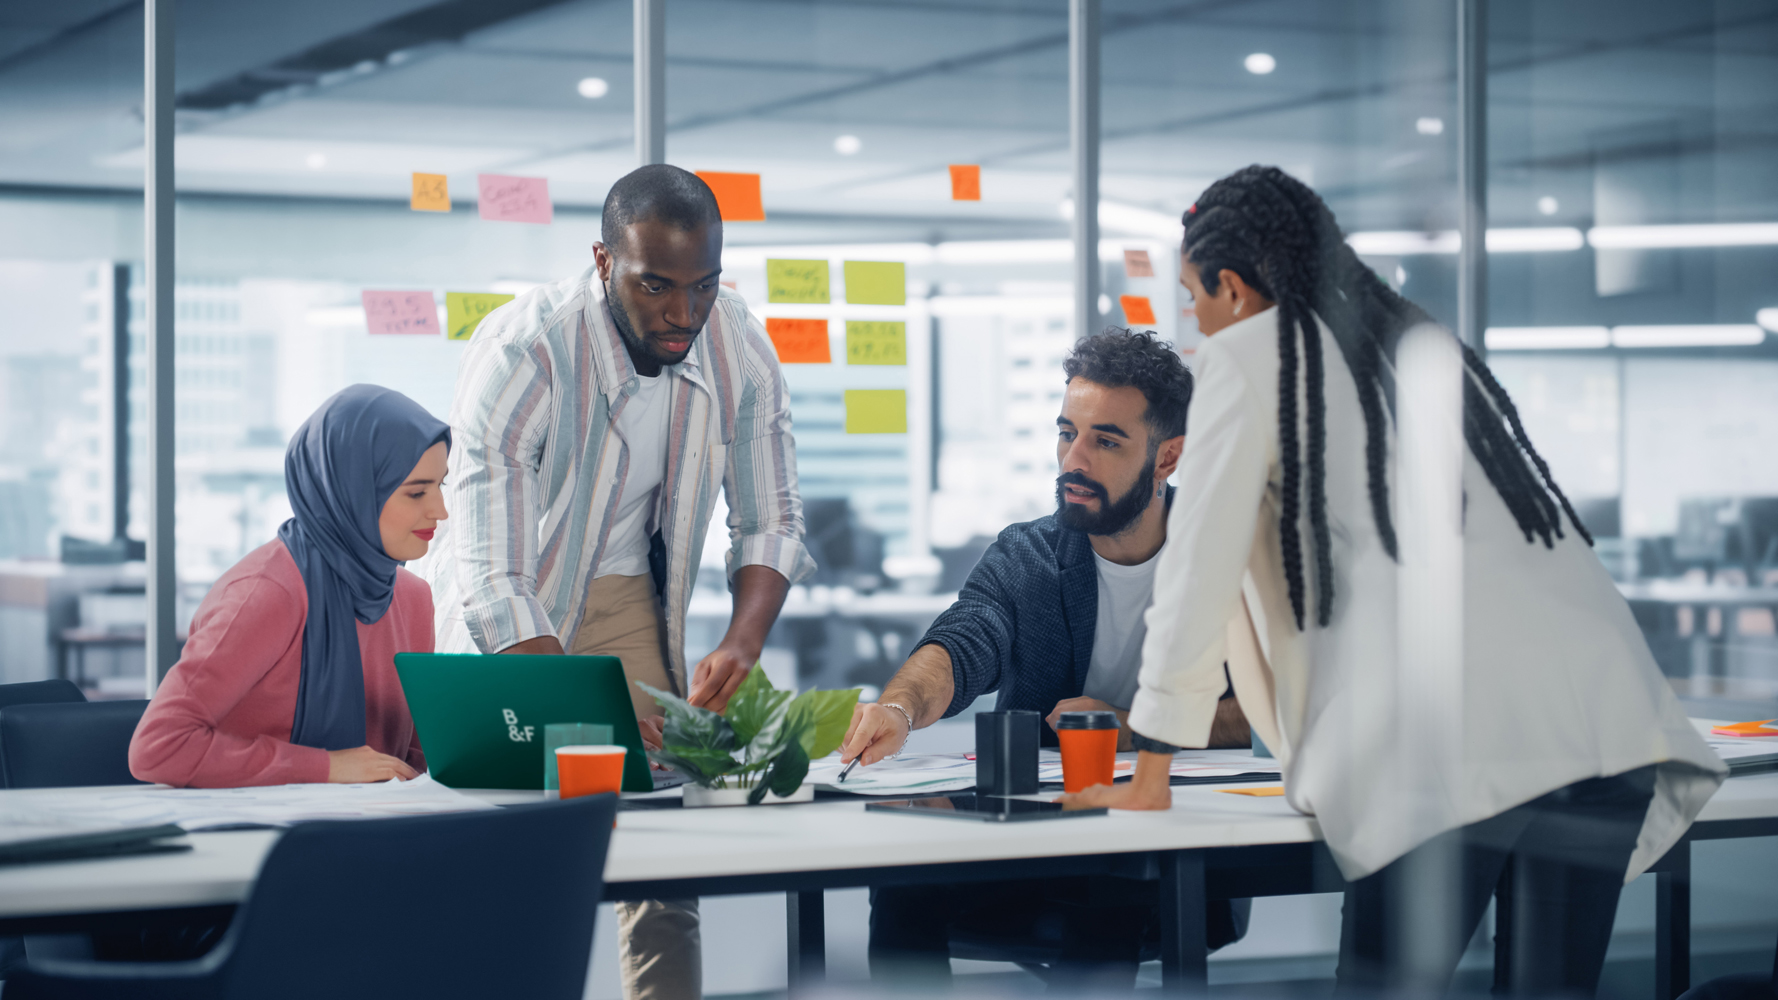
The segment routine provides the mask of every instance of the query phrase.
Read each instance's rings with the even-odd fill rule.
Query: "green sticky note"
[[[468,293],[447,291],[445,295],[447,310],[447,338],[451,340],[468,340],[484,318],[496,308],[514,299],[515,295],[496,293]]]
[[[861,365],[906,365],[906,324],[901,321],[846,321],[847,363]]]
[[[829,266],[826,260],[805,260],[767,259],[768,302],[777,303],[825,304],[830,302]]]
[[[846,390],[844,394],[845,412],[845,431],[849,434],[907,433],[907,406],[905,390]]]
[[[847,304],[906,305],[905,263],[899,262],[844,261],[844,272]]]

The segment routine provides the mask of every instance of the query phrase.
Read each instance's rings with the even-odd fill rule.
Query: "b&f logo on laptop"
[[[504,721],[507,727],[510,740],[516,742],[532,742],[535,728],[531,725],[519,725],[516,713],[507,707],[502,709]]]

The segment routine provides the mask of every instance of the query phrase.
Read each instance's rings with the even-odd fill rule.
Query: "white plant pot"
[[[683,806],[688,807],[736,806],[747,805],[751,789],[738,788],[710,789],[688,782],[683,788]],[[761,805],[807,802],[813,801],[815,788],[813,784],[805,782],[789,797],[780,797],[768,791]]]

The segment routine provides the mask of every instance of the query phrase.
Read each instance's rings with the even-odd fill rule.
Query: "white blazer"
[[[1382,549],[1367,495],[1364,419],[1349,368],[1325,324],[1320,329],[1325,368],[1326,492],[1336,592],[1330,626],[1316,627],[1317,589],[1304,483],[1300,536],[1305,550],[1306,632],[1295,627],[1280,556],[1277,311],[1273,307],[1218,332],[1198,349],[1194,395],[1166,544],[1159,559],[1131,727],[1149,738],[1184,746],[1205,746],[1224,681],[1223,661],[1254,730],[1281,759],[1289,804],[1315,818],[1346,879],[1365,877],[1442,832],[1484,819],[1571,783],[1658,763],[1658,785],[1625,879],[1641,873],[1678,840],[1726,774],[1725,766],[1692,727],[1659,671],[1626,604],[1596,556],[1568,523],[1553,549],[1527,541],[1473,455],[1465,450],[1464,605],[1462,744],[1448,783],[1429,787],[1396,720],[1397,565]],[[1393,480],[1395,436],[1390,428],[1388,469]]]

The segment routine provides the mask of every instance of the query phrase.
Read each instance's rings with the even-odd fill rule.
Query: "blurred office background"
[[[667,158],[689,169],[759,172],[768,220],[726,226],[725,274],[761,316],[906,321],[906,366],[787,365],[809,532],[822,572],[793,592],[764,661],[780,684],[881,687],[1002,525],[1053,510],[1054,421],[1073,324],[1066,0],[670,0],[667,11]],[[586,269],[607,186],[634,165],[631,4],[625,0],[179,0],[177,59],[177,566],[186,620],[211,581],[288,517],[281,458],[289,432],[319,401],[350,382],[380,382],[446,414],[463,343],[367,334],[359,293],[373,288],[515,292]],[[1699,716],[1778,715],[1778,29],[1778,8],[1766,1],[1491,0],[1487,29],[1488,357],[1634,606],[1664,671]],[[0,682],[73,675],[99,695],[141,697],[143,677],[142,5],[125,0],[0,1]],[[1249,162],[1276,163],[1318,188],[1377,274],[1445,320],[1455,322],[1458,208],[1455,5],[1414,0],[1106,0],[1103,8],[1099,311],[1104,324],[1125,325],[1120,295],[1147,296],[1159,330],[1190,356],[1200,338],[1177,276],[1179,216],[1210,181]],[[1768,947],[1778,919],[1729,873],[1775,859],[1760,843],[1698,847],[1700,977]],[[1336,900],[1262,900],[1251,938],[1218,958],[1220,978],[1315,979],[1331,967]],[[903,307],[770,305],[764,292],[767,257],[905,262],[909,297]],[[712,993],[781,988],[776,949],[749,947],[764,899],[711,902]],[[472,197],[480,171],[548,177],[556,217],[549,227],[480,221]],[[906,389],[908,434],[846,435],[841,398],[845,388]],[[720,511],[694,601],[691,656],[713,647],[727,620]],[[1627,893],[1612,968],[1630,984],[1650,951],[1649,886]],[[862,976],[862,898],[841,893],[828,914],[835,974]],[[448,174],[453,212],[409,211],[410,172]],[[947,165],[981,164],[982,201],[950,201]],[[1153,276],[1126,267],[1127,251],[1147,253]]]

